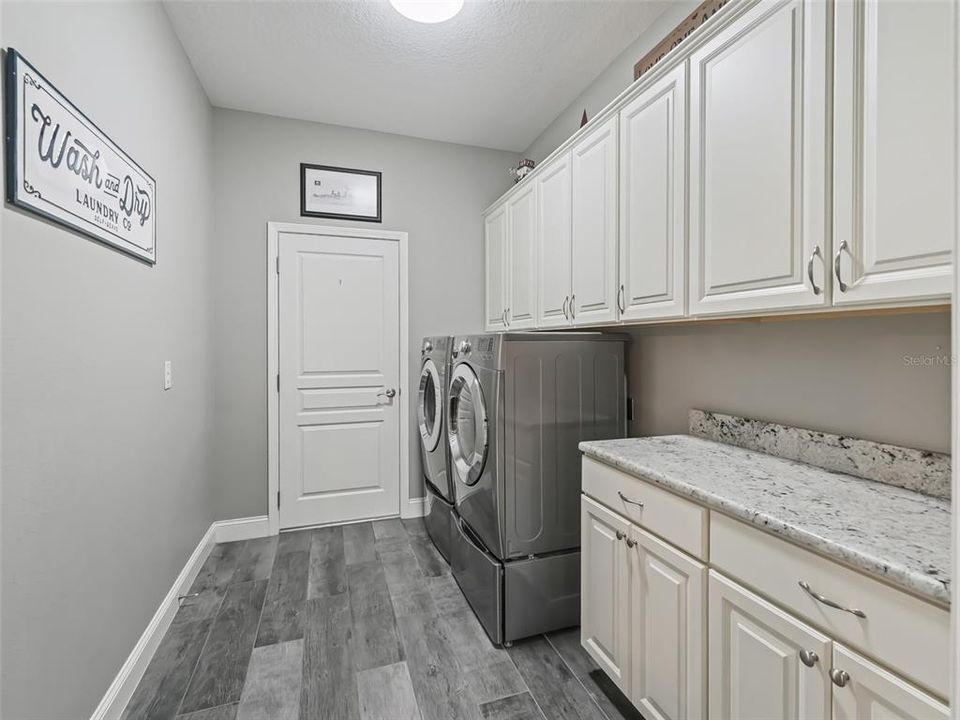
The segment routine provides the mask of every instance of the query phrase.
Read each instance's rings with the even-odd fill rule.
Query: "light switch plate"
[[[164,390],[169,390],[172,386],[172,361],[168,360],[164,362]]]

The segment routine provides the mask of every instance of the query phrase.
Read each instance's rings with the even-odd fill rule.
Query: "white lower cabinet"
[[[706,567],[642,529],[631,526],[627,543],[629,562],[629,656],[630,674],[629,697],[647,720],[697,720],[705,717],[705,695],[706,677],[705,654]]]
[[[949,707],[849,649],[837,644],[833,649],[833,671],[837,685],[833,691],[833,720],[944,720],[950,717]]]
[[[709,576],[709,656],[710,720],[791,720],[829,718],[831,685],[829,674],[831,651],[830,639],[771,604],[711,570]]]
[[[629,524],[622,518],[584,496],[581,502],[581,631],[581,643],[590,656],[624,692],[628,692],[627,644],[628,584],[628,569],[625,540]]]

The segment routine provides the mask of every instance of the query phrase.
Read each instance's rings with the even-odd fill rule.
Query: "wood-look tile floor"
[[[189,592],[199,594],[183,603],[124,713],[124,720],[608,720],[640,717],[580,647],[578,628],[520,641],[508,650],[493,647],[425,531],[422,521],[386,521],[284,533],[277,537],[216,545]]]

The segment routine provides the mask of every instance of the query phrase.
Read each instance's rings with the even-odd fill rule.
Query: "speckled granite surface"
[[[694,409],[689,412],[689,430],[691,435],[817,466],[822,468],[888,484],[942,498],[949,498],[951,485],[951,460],[950,455],[886,444],[723,414]]]
[[[583,442],[579,449],[587,455],[815,551],[841,561],[915,593],[943,603],[950,603],[950,501],[880,483],[872,482],[766,454],[690,436],[667,436],[659,437]]]

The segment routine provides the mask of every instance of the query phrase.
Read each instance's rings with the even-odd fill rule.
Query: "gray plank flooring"
[[[190,590],[198,596],[185,599],[126,708],[123,720],[613,720],[641,718],[580,647],[578,628],[523,640],[507,650],[491,645],[443,560],[431,543],[421,520],[392,520],[282,533],[279,538],[264,538],[216,546]]]

